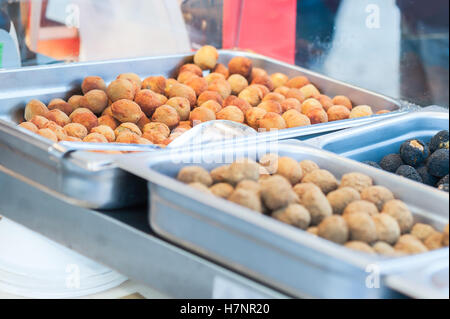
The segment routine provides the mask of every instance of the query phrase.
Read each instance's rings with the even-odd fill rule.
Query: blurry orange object
[[[254,51],[267,56],[290,63],[294,63],[295,59],[296,27],[297,5],[297,0],[225,0],[223,12],[223,48],[237,48]]]

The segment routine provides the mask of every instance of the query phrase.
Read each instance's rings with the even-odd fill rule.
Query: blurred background
[[[248,50],[307,68],[346,82],[396,98],[400,98],[424,106],[435,104],[448,107],[449,51],[448,16],[449,0],[201,0],[6,0],[0,0],[0,69],[42,65],[181,53],[196,49],[206,43],[220,48]]]

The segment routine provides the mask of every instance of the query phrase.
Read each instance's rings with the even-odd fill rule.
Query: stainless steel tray
[[[98,209],[110,209],[124,207],[140,203],[144,198],[145,189],[140,182],[128,174],[118,170],[114,163],[114,156],[81,152],[68,154],[57,147],[52,146],[50,142],[15,126],[22,118],[24,107],[29,100],[35,98],[47,102],[54,98],[65,98],[78,92],[83,78],[89,75],[97,75],[103,77],[107,82],[113,80],[119,73],[134,72],[143,77],[155,75],[173,76],[180,65],[192,60],[192,53],[188,54],[101,62],[59,65],[0,71],[0,81],[2,87],[0,93],[0,147],[3,151],[0,157],[0,164],[17,172],[64,196],[69,200],[82,206]],[[265,68],[269,73],[284,72],[289,76],[306,75],[325,93],[331,95],[344,94],[351,98],[355,104],[365,104],[372,105],[375,111],[386,109],[393,111],[389,114],[339,122],[322,124],[303,128],[285,130],[280,133],[267,133],[270,139],[305,138],[316,136],[321,134],[392,117],[411,110],[411,107],[384,96],[340,82],[304,69],[255,54],[232,51],[220,51],[220,62],[227,63],[233,56],[244,55],[253,60],[255,66]]]
[[[262,282],[267,283],[289,294],[329,298],[369,298],[388,297],[392,291],[388,279],[396,279],[412,272],[427,272],[427,267],[443,260],[448,265],[449,249],[445,248],[419,255],[392,259],[361,254],[281,223],[269,217],[261,215],[227,201],[208,195],[200,194],[190,187],[175,180],[176,173],[184,166],[195,164],[210,169],[243,157],[255,158],[268,152],[278,151],[281,156],[289,156],[298,160],[309,159],[330,170],[339,178],[345,173],[355,171],[367,174],[374,178],[375,183],[387,186],[395,193],[396,197],[406,202],[414,213],[416,221],[427,222],[441,231],[449,221],[449,197],[442,193],[342,157],[310,147],[290,144],[286,142],[272,145],[237,146],[233,149],[209,148],[188,153],[174,151],[161,153],[150,159],[144,155],[137,155],[127,159],[119,159],[118,164],[123,168],[149,181],[149,193],[150,201],[149,218],[153,230],[164,237],[196,252],[246,274]],[[380,289],[369,288],[365,285],[371,274],[370,270],[380,275]],[[434,285],[432,280],[428,287],[436,294],[448,297],[448,276],[445,291]]]

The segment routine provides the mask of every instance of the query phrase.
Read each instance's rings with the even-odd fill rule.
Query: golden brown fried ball
[[[52,121],[59,125],[59,126],[63,127],[71,122],[70,118],[63,112],[58,109],[54,109],[46,113],[45,117],[50,121]]]
[[[301,112],[306,115],[310,112],[314,110],[323,110],[323,108],[319,101],[317,99],[311,98],[306,100],[302,103],[301,110]]]
[[[193,89],[196,94],[196,96],[198,96],[205,91],[208,90],[208,84],[204,78],[200,77],[194,77],[196,78],[191,78],[186,81],[185,84]]]
[[[345,209],[343,213],[343,216],[350,215],[356,213],[365,213],[369,215],[370,216],[375,216],[379,214],[379,212],[377,208],[373,203],[363,200],[356,200],[358,201],[354,201],[348,205]]]
[[[327,199],[325,195],[318,189],[313,187],[309,187],[303,194],[301,198],[300,202],[309,212],[312,218],[310,223],[314,226],[318,225],[327,217],[332,216],[332,208]],[[300,190],[297,184],[297,193]]]
[[[259,177],[259,164],[254,161],[250,159],[239,159],[231,164],[228,169],[224,173],[225,181],[234,186],[238,184],[244,180],[249,180],[258,181]]]
[[[359,241],[364,242],[369,244],[373,242],[377,241],[378,237],[377,236],[377,231],[375,223],[371,216],[367,214],[363,213],[354,213],[352,214],[348,214],[343,217],[347,223],[350,231],[350,239],[354,241]]]
[[[378,115],[379,115],[391,113],[391,111],[387,110],[381,110],[375,113]]]
[[[108,142],[112,143],[116,140],[116,136],[114,132],[110,127],[105,125],[101,125],[96,127],[91,130],[91,133],[97,133],[102,135],[106,138]]]
[[[289,157],[280,157],[279,159],[278,157],[278,162],[276,174],[280,175],[284,177],[293,185],[295,185],[301,181],[303,177],[303,172],[301,167],[299,163],[293,159]]]
[[[226,199],[234,192],[234,188],[230,184],[224,183],[219,183],[210,187],[210,190],[215,196],[220,197]]]
[[[216,116],[214,112],[210,109],[206,107],[200,106],[191,111],[189,119],[191,122],[192,126],[205,122],[216,120]]]
[[[306,99],[302,92],[298,89],[293,89],[293,88],[288,90],[285,96],[288,99],[292,98],[297,100],[301,103],[303,103]]]
[[[140,90],[136,95],[135,99],[135,103],[137,103],[146,116],[151,117],[154,113],[157,108],[163,105],[167,102],[167,99],[161,95],[158,94],[150,90],[144,89],[145,90]]]
[[[253,64],[251,60],[245,57],[235,57],[230,60],[230,61],[228,65],[228,69],[230,74],[239,74],[246,78],[248,78],[251,76],[253,68]]]
[[[230,166],[231,165],[225,165],[216,168],[212,170],[210,174],[212,178],[214,183],[224,183],[226,180],[226,173]]]
[[[223,79],[224,80],[217,80],[213,82],[210,84],[209,85],[207,90],[210,91],[214,91],[220,94],[223,100],[224,99],[225,99],[231,95],[232,91],[231,85],[230,84],[227,80]]]
[[[237,204],[248,208],[254,211],[262,213],[263,211],[263,207],[260,196],[259,195],[251,191],[246,190],[241,188],[242,189],[237,189],[233,191],[233,192],[228,199],[230,201]]]
[[[264,168],[266,173],[269,174],[275,174],[278,169],[278,162],[279,156],[276,154],[272,153],[268,153],[263,156],[259,159],[259,164],[260,164],[262,168]]]
[[[121,125],[117,127],[114,131],[115,136],[117,136],[121,133],[125,131],[128,131],[133,133],[139,136],[142,136],[142,132],[138,126],[136,124],[132,123],[122,123]],[[97,133],[101,133],[101,134],[103,133],[99,132]]]
[[[328,194],[328,193],[337,189],[339,185],[339,184],[335,176],[330,172],[326,170],[320,169],[319,170],[315,170],[305,176],[302,181],[304,183],[312,183],[316,185],[321,189],[324,194]]]
[[[286,83],[286,86],[290,88],[294,88],[299,89],[310,83],[309,79],[307,77],[303,76],[299,76],[291,79]]]
[[[251,84],[259,84],[265,86],[269,91],[273,91],[274,89],[274,85],[271,80],[269,76],[267,74],[263,74],[261,75],[257,75],[252,77],[252,81]]]
[[[63,140],[66,136],[64,129],[60,126],[54,122],[50,121],[45,125],[46,130],[47,129],[49,129],[53,131],[56,135],[59,141]]]
[[[444,230],[443,234],[442,243],[443,246],[447,246],[448,248],[449,244],[449,225],[448,223]]]
[[[25,110],[25,119],[26,121],[30,121],[33,117],[37,115],[45,117],[47,113],[49,110],[45,104],[38,100],[32,100],[26,105]]]
[[[101,115],[103,116],[104,115],[108,115],[113,116],[111,108],[111,106],[108,106],[102,113]]]
[[[436,232],[437,232],[431,225],[420,223],[418,223],[414,225],[411,231],[411,235],[415,236],[416,237],[423,242],[431,235]]]
[[[189,116],[191,109],[190,103],[188,99],[181,97],[175,97],[168,100],[166,104],[172,107],[176,110],[180,117],[181,122],[182,121],[187,121],[189,118]]]
[[[278,93],[286,97],[289,92],[291,89],[289,87],[285,86],[282,86],[277,88],[273,91],[276,93]]]
[[[285,208],[280,209],[272,213],[272,217],[282,222],[304,230],[308,228],[311,222],[311,217],[309,213],[306,208],[298,204],[291,204]]]
[[[281,73],[275,73],[270,76],[275,89],[286,85],[289,80],[289,79],[285,74]]]
[[[243,90],[248,87],[249,84],[246,78],[239,74],[234,74],[230,76],[227,81],[228,81],[230,85],[232,90],[232,94],[237,95]]]
[[[401,236],[395,246],[395,250],[408,254],[415,254],[424,253],[428,251],[427,247],[419,240],[415,237],[413,235],[407,234],[402,236]]]
[[[213,70],[213,73],[217,73],[221,74],[226,78],[224,79],[228,79],[229,75],[229,73],[228,68],[224,65],[220,63],[218,63]]]
[[[295,185],[293,189],[294,191],[297,195],[301,203],[303,197],[306,192],[312,190],[321,192],[320,188],[315,185],[316,184],[308,183],[302,183]]]
[[[74,110],[73,106],[67,102],[62,99],[53,99],[48,105],[48,109],[51,110],[57,109],[63,112],[67,115],[69,116]],[[106,94],[103,92],[102,90],[103,94]]]
[[[204,168],[197,166],[187,166],[180,170],[178,174],[177,179],[182,182],[188,184],[197,182],[209,187],[212,185],[212,179],[209,173]]]
[[[210,100],[211,100],[215,101],[221,105],[223,104],[223,100],[222,96],[218,93],[214,91],[205,91],[198,97],[197,104],[198,106],[202,106],[203,104],[204,103]]]
[[[392,245],[396,243],[400,237],[401,233],[400,232],[400,228],[397,222],[394,218],[387,214],[379,214],[372,217],[376,227],[377,236],[378,240],[383,241]]]
[[[110,84],[107,88],[106,92],[109,98],[112,102],[115,102],[123,99],[128,100],[134,100],[134,99],[136,92],[135,83],[132,82],[126,79],[117,79],[110,83]]]
[[[251,79],[252,79],[256,77],[268,76],[268,74],[264,69],[256,67],[253,67],[252,72]]]
[[[361,105],[352,109],[352,110],[349,117],[350,119],[364,117],[372,116],[373,114],[373,112],[370,106],[365,105]]]
[[[83,139],[83,142],[90,143],[108,143],[108,141],[104,135],[97,133],[92,133],[88,135]]]
[[[238,97],[249,103],[252,106],[256,106],[260,104],[264,96],[262,91],[256,87],[252,86],[250,86],[241,91]]]
[[[179,71],[179,74],[185,72],[190,72],[197,75],[198,77],[202,77],[203,76],[203,72],[202,69],[198,66],[194,64],[190,63],[182,65]]]
[[[209,109],[215,113],[217,118],[217,113],[218,113],[222,110],[222,106],[218,103],[216,101],[210,100],[202,104],[202,107],[204,107]]]
[[[271,112],[267,112],[258,122],[258,126],[259,130],[266,131],[285,129],[287,127],[285,121],[279,114]]]
[[[443,235],[441,233],[437,232],[435,232],[426,239],[424,243],[428,250],[430,250],[430,251],[439,249],[443,247],[442,242]]]
[[[328,111],[334,104],[332,100],[329,96],[321,94],[317,100],[320,102],[325,111]]]
[[[287,127],[288,128],[301,127],[311,125],[311,122],[307,116],[294,109],[293,109],[286,111],[282,116],[286,123]]]
[[[281,104],[275,101],[264,101],[257,106],[257,107],[261,108],[265,110],[268,112],[276,113],[280,115],[282,114],[282,109]]]
[[[190,72],[183,72],[179,74],[177,78],[177,81],[182,84],[186,84],[187,82],[196,78],[198,78],[200,77],[195,74]]]
[[[137,123],[140,119],[142,115],[142,110],[138,104],[130,100],[123,99],[115,102],[111,105],[111,110],[113,117],[122,123],[130,122],[133,123]]]
[[[174,85],[179,83],[176,79],[170,78],[168,79],[166,79],[165,95],[167,96],[169,91],[172,87]]]
[[[377,201],[380,203],[379,208],[384,199],[384,203],[382,206],[382,213],[387,214],[394,218],[398,222],[402,234],[409,233],[413,227],[414,219],[412,214],[409,209],[405,203],[399,200],[394,200],[393,197],[389,200],[385,200],[390,197],[388,193],[383,196],[379,196],[380,199]]]
[[[142,137],[145,138],[155,144],[161,144],[164,140],[168,138],[170,134],[170,130],[168,126],[166,124],[162,123],[153,122],[153,123],[146,124],[143,129],[143,133]]]
[[[288,98],[281,102],[281,106],[283,111],[283,113],[288,111],[291,110],[295,110],[299,112],[303,111],[302,110],[302,104],[296,99],[292,98]]]
[[[188,86],[183,84],[177,83],[172,86],[168,91],[167,97],[171,98],[176,97],[183,97],[189,100],[191,107],[194,107],[197,101],[195,92],[192,88]]]
[[[66,135],[62,140],[61,138],[61,141],[72,142],[84,142],[80,139],[75,137],[69,136]]]
[[[339,215],[343,214],[346,207],[351,203],[355,201],[360,200],[360,196],[359,192],[352,188],[348,187],[344,187],[328,193],[327,198],[329,202],[333,209],[333,213]]]
[[[304,175],[305,176],[310,173],[316,170],[319,170],[320,168],[316,163],[310,160],[304,160],[300,162],[300,165],[302,168]]]
[[[205,79],[208,84],[209,85],[218,80],[226,80],[223,74],[219,73],[209,73],[205,78]]]
[[[339,96],[335,96],[332,101],[333,103],[333,105],[342,105],[348,108],[349,111],[351,111],[353,107],[351,100],[347,97],[346,96],[338,95]]]
[[[386,256],[394,257],[398,256],[398,255],[395,250],[392,246],[385,242],[379,241],[373,245],[373,248],[377,254],[383,255]]]
[[[216,115],[217,120],[227,120],[236,122],[240,123],[244,123],[245,118],[244,114],[238,107],[234,106],[228,106],[224,108],[219,112]]]
[[[212,69],[216,66],[219,55],[217,49],[212,46],[208,45],[201,47],[195,54],[194,57],[194,63],[198,66],[203,70]]]
[[[106,85],[104,81],[101,77],[95,76],[89,76],[84,79],[82,83],[81,87],[83,94],[87,94],[89,91],[94,90],[99,90],[106,91]]]
[[[143,113],[141,117],[137,123],[136,124],[142,132],[143,127],[148,124],[151,123],[151,120]],[[113,129],[115,129],[114,127]]]
[[[335,105],[328,109],[327,113],[329,121],[331,122],[334,121],[344,120],[349,118],[350,114],[350,112],[347,107],[340,105]]]
[[[328,123],[328,116],[326,112],[322,109],[316,109],[308,112],[306,115],[310,120],[312,124]]]
[[[373,255],[376,254],[375,250],[370,246],[367,243],[358,241],[352,241],[345,244],[345,247],[353,250],[369,254]]]
[[[127,80],[133,83],[134,89],[136,94],[142,87],[142,82],[140,76],[134,73],[123,73],[125,74],[121,74],[116,78],[118,79],[122,79]]]
[[[91,110],[94,114],[100,114],[105,110],[108,105],[108,97],[104,91],[100,90],[90,90],[81,100],[80,105],[82,108],[86,108]]]
[[[290,182],[283,177],[278,175],[274,175],[261,180],[261,196],[266,207],[273,211],[280,209],[289,205],[290,204],[298,203],[299,200],[298,197],[292,189]]]
[[[337,215],[333,215],[325,218],[318,226],[318,236],[336,243],[341,245],[346,243],[349,239],[350,233],[349,228],[346,222],[342,217]]]
[[[165,95],[166,80],[165,77],[161,76],[151,76],[147,78],[142,82],[141,90],[145,90],[147,89],[159,94]]]
[[[229,106],[231,105],[236,106],[241,109],[241,110],[245,115],[247,111],[253,107],[250,104],[244,100],[233,95],[231,95],[226,99],[225,99],[223,103],[223,107]]]
[[[359,192],[361,193],[363,190],[369,187],[373,186],[373,182],[372,178],[364,174],[356,172],[352,172],[352,173],[345,174],[342,178],[340,187],[349,187],[353,188]]]
[[[305,98],[305,99],[312,98],[319,99],[321,94],[320,93],[318,89],[312,84],[308,84],[299,89]]]
[[[49,120],[47,119],[43,116],[36,115],[29,121],[38,127],[38,129],[42,129],[44,128],[46,124]]]
[[[381,186],[370,186],[372,187],[365,188],[361,193],[361,199],[369,201],[373,203],[377,206],[378,210],[381,211],[386,203],[394,199],[394,195],[393,194],[390,190],[385,187]]]
[[[152,121],[166,124],[169,128],[173,129],[174,128],[178,125],[180,121],[180,117],[177,111],[172,107],[167,105],[164,105],[156,109],[152,117]]]
[[[39,129],[36,125],[31,122],[24,122],[20,124],[19,125],[19,126],[30,131],[34,133],[37,133]]]
[[[78,123],[71,123],[64,126],[64,131],[67,136],[75,137],[80,139],[82,140],[88,135],[88,131],[85,126],[82,125]]]
[[[251,180],[243,180],[237,184],[236,189],[240,189],[241,188],[245,189],[249,191],[256,192],[254,193],[260,194],[261,188],[261,184],[260,186],[259,182]]]
[[[110,127],[114,130],[118,127],[120,123],[113,117],[109,115],[104,115],[98,118],[98,125],[106,125]]]
[[[38,130],[37,134],[54,142],[58,142],[58,139],[56,135],[51,129],[46,128]]]
[[[281,94],[273,92],[268,93],[263,99],[263,103],[265,101],[272,101],[277,102],[281,104],[282,102],[286,100],[285,96]]]
[[[71,106],[73,110],[74,110],[81,107],[81,101],[83,98],[83,96],[81,95],[74,95],[69,98],[67,104],[68,102]]]
[[[255,107],[253,107],[248,110],[245,115],[247,124],[253,128],[256,129],[258,129],[259,125],[259,120],[260,120],[265,116],[267,112],[263,109]]]

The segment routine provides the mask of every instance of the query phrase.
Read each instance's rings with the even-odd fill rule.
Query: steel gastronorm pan
[[[149,181],[149,218],[152,228],[160,235],[185,247],[292,295],[331,298],[372,298],[389,296],[396,284],[420,286],[414,278],[423,278],[442,277],[442,267],[435,267],[438,263],[448,268],[449,249],[445,248],[419,255],[392,259],[358,253],[295,228],[222,199],[200,193],[194,189],[177,181],[175,177],[181,168],[188,165],[201,165],[209,170],[242,157],[256,158],[269,152],[277,152],[282,156],[289,156],[299,160],[310,159],[334,173],[338,179],[347,172],[361,172],[372,176],[375,182],[391,189],[397,198],[406,202],[414,214],[415,220],[428,223],[442,231],[448,222],[449,214],[449,197],[445,194],[379,170],[319,149],[286,143],[253,145],[239,145],[233,148],[199,150],[188,153],[174,150],[160,153],[151,158],[142,154],[126,159],[121,157],[117,165]],[[436,284],[434,279],[423,280],[430,292],[425,297],[448,295],[448,276],[443,280],[446,290]],[[380,289],[373,289],[366,286],[371,271],[381,275]],[[414,273],[413,280],[402,277]],[[413,295],[414,291],[406,289],[405,293]]]
[[[28,101],[35,98],[47,103],[54,98],[64,98],[78,93],[83,78],[90,75],[102,76],[106,82],[112,81],[119,73],[134,72],[143,78],[152,75],[173,76],[181,64],[192,61],[192,53],[179,55],[100,62],[68,64],[0,71],[0,146],[4,151],[0,157],[0,164],[48,188],[82,206],[99,209],[114,209],[139,203],[144,197],[145,190],[141,183],[127,173],[120,172],[115,165],[113,156],[80,152],[73,153],[67,156],[54,148],[50,142],[17,128],[15,124],[22,121],[24,107]],[[334,80],[307,70],[255,54],[232,51],[220,51],[220,62],[226,63],[234,56],[243,55],[252,59],[255,66],[265,68],[269,73],[284,72],[289,76],[306,75],[325,93],[331,95],[343,94],[349,96],[355,103],[372,105],[375,111],[386,109],[394,111],[390,114],[318,125],[305,128],[284,130],[282,137],[273,134],[272,138],[309,137],[399,115],[411,109],[390,98]]]

